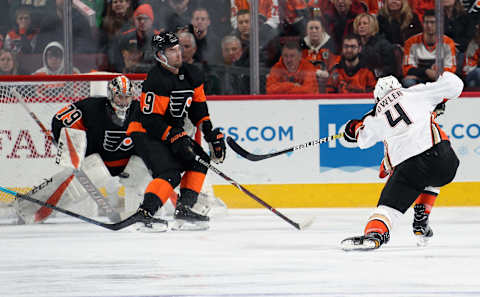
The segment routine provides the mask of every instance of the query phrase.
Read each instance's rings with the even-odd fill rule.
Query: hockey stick
[[[112,222],[121,220],[120,214],[113,209],[113,208],[103,196],[85,173],[81,169],[75,168],[74,173],[80,183],[85,189],[89,195],[95,202],[107,215]],[[15,88],[12,88],[11,91],[14,96],[40,128],[50,141],[56,145],[55,139],[51,133],[43,124],[33,111],[32,112],[22,97]]]
[[[204,166],[211,170],[217,174],[246,194],[253,199],[272,212],[299,230],[303,230],[311,225],[314,221],[315,217],[310,218],[304,222],[299,224],[300,223],[295,222],[284,215],[268,204],[257,196],[235,181],[226,175],[221,171],[212,165],[208,163],[202,159],[197,154],[195,160]]]
[[[233,139],[231,136],[227,137],[227,142],[230,147],[238,154],[243,157],[251,161],[258,161],[270,158],[287,153],[312,147],[322,143],[328,142],[343,137],[343,132],[337,134],[318,139],[302,144],[294,146],[284,150],[272,153],[259,155],[260,154],[254,154],[247,151],[243,148],[237,143]]]
[[[15,196],[15,199],[23,199],[42,206],[50,208],[57,211],[76,218],[89,223],[94,224],[107,229],[115,231],[120,230],[133,224],[138,221],[134,218],[135,214],[134,214],[122,221],[116,223],[110,224],[101,222],[70,211],[42,201],[36,199],[28,195],[21,194],[6,188],[0,186],[0,191]]]

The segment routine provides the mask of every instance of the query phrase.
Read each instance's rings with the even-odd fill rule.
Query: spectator
[[[463,70],[465,75],[466,87],[480,87],[480,24],[476,24],[476,33],[474,37],[468,45],[465,56],[465,60]]]
[[[85,1],[81,1],[95,12],[95,24],[97,28],[101,28],[104,17],[105,7],[108,3],[106,2],[110,2],[113,0],[106,0],[108,1],[102,0],[89,0]]]
[[[184,27],[190,23],[193,10],[195,8],[191,0],[166,0],[167,5],[165,9],[161,20],[164,23],[159,27],[167,31],[176,32],[179,28]]]
[[[210,26],[210,30],[216,33],[216,34],[220,39],[229,34],[233,30],[231,22],[231,15],[233,11],[231,0],[196,0],[197,7],[203,7],[207,9],[209,14],[211,23]]]
[[[145,63],[143,55],[144,54],[138,46],[138,42],[136,39],[132,39],[124,38],[120,44],[120,51],[123,59],[123,63],[124,67],[121,73],[147,73],[153,65],[150,63]]]
[[[220,47],[220,39],[216,36],[215,32],[209,30],[210,22],[210,18],[207,9],[203,8],[196,8],[192,14],[191,23],[193,27],[193,33],[195,37],[197,48],[195,55],[195,60],[204,63],[209,64],[213,64],[217,63],[220,55],[219,49]]]
[[[48,44],[45,48],[42,55],[43,67],[42,67],[31,74],[38,75],[54,75],[65,74],[64,69],[64,48],[59,42],[53,41]],[[81,72],[75,67],[73,67],[73,73],[78,74]]]
[[[387,40],[394,44],[404,45],[405,40],[414,35],[422,32],[422,25],[418,16],[415,12],[413,12],[407,0],[386,0],[384,6],[380,9],[377,17],[379,25],[379,32],[384,35]]]
[[[18,68],[18,64],[15,55],[11,52],[7,50],[3,49],[0,49],[0,75],[16,75],[20,74]]]
[[[467,46],[469,42],[473,37],[475,33],[475,24],[473,18],[465,12],[464,8],[462,5],[461,0],[442,0],[444,9],[444,34],[454,40],[456,45],[457,53],[461,54],[459,61],[463,62],[463,53],[465,53]]]
[[[237,36],[240,40],[242,44],[242,51],[245,53],[249,50],[251,26],[250,21],[250,11],[246,10],[240,10],[237,15],[237,29],[231,34]],[[269,55],[266,51],[268,43],[275,38],[275,33],[270,26],[266,25],[261,25],[259,28],[259,44],[261,55],[260,59],[264,62]]]
[[[326,30],[330,35],[333,39],[335,43],[335,47],[337,50],[336,54],[338,54],[342,47],[342,41],[345,36],[353,32],[353,23],[354,19],[359,13],[366,12],[365,7],[360,3],[354,0],[333,0],[334,5],[329,7],[329,8],[324,14],[325,22],[326,26]]]
[[[15,16],[16,22],[15,28],[14,28],[7,33],[5,40],[4,48],[12,51],[17,54],[21,53],[24,54],[31,54],[35,46],[37,40],[38,30],[33,29],[31,25],[31,16],[29,10],[21,6],[16,12]]]
[[[211,71],[214,72],[219,79],[219,93],[217,94],[228,95],[237,94],[238,86],[241,82],[239,81],[239,77],[241,77],[244,69],[234,65],[240,58],[242,54],[241,43],[237,36],[232,35],[228,35],[223,38],[221,43],[222,51],[223,62],[218,65],[211,66]]]
[[[63,13],[64,5],[64,0],[56,0],[56,6],[54,10],[45,16],[41,24],[37,43],[34,51],[38,53],[43,51],[45,49],[46,45],[53,41],[58,41],[63,43],[64,39],[63,25],[64,17]],[[79,13],[76,9],[72,9],[72,25],[73,47],[73,53],[90,53],[96,51],[95,45],[92,45],[92,33],[89,25],[85,17]]]
[[[280,35],[285,36],[301,36],[305,35],[305,28],[307,20],[310,16],[310,12],[305,0],[278,0],[279,8],[280,20],[281,26],[280,31]]]
[[[306,35],[301,41],[300,46],[302,50],[302,57],[310,61],[316,67],[316,75],[319,86],[319,91],[323,94],[325,91],[326,82],[329,76],[329,73],[333,66],[339,62],[339,57],[334,54],[336,51],[334,42],[324,30],[323,26],[320,19],[312,19],[307,22]]]
[[[419,19],[423,20],[425,12],[428,10],[434,10],[435,8],[435,0],[409,0],[411,6],[418,15],[419,17]]]
[[[302,57],[302,52],[297,42],[288,42],[283,46],[280,60],[273,66],[267,78],[266,88],[267,94],[314,94],[319,92],[315,73],[316,69],[310,62]]]
[[[153,29],[153,24],[154,18],[152,9],[149,4],[141,4],[135,11],[133,15],[134,26],[135,27],[121,33],[117,42],[113,43],[109,51],[109,55],[110,63],[117,72],[121,72],[124,67],[120,52],[119,43],[123,42],[132,43],[136,43],[138,48],[142,53],[142,64],[152,64],[153,62],[154,56],[151,44],[152,35],[160,33],[158,31]]]
[[[197,47],[194,35],[189,32],[181,32],[177,34],[182,50],[182,61],[187,64],[193,64],[202,69],[205,74],[204,92],[208,95],[216,94],[220,94],[220,82],[215,72],[211,70],[210,65],[200,62],[195,59],[195,55],[197,50]]]
[[[405,42],[404,51],[403,74],[405,75],[403,83],[406,88],[416,84],[435,81],[438,73],[436,62],[436,47],[437,43],[436,32],[436,18],[434,10],[427,10],[424,15],[423,24],[424,29],[423,33],[412,36]],[[454,41],[450,38],[444,35],[443,40],[444,54],[443,67],[443,71],[447,71],[455,73],[456,69],[456,51]]]
[[[360,59],[360,55],[362,48],[360,38],[356,35],[351,34],[346,36],[343,41],[341,61],[334,67],[327,82],[327,93],[363,93],[372,92],[376,83],[375,77],[372,71],[365,66]]]
[[[242,53],[242,49],[241,42],[238,38],[238,37],[232,35],[228,35],[223,38],[221,45],[222,50],[223,64],[227,65],[231,65],[235,62],[241,57]]]
[[[361,58],[364,62],[364,65],[374,72],[376,78],[392,75],[399,77],[402,75],[401,62],[401,58],[403,54],[399,47],[394,46],[379,33],[379,27],[376,16],[366,13],[361,13],[355,18],[353,26],[354,28],[354,33],[360,37],[362,47]],[[398,59],[396,59],[395,52],[397,55]]]
[[[278,15],[279,9],[278,0],[259,0],[257,5],[259,5],[258,9],[259,25],[267,25],[274,30],[278,29],[280,23],[279,14]],[[231,25],[233,29],[237,29],[237,16],[239,11],[245,10],[250,11],[250,0],[233,0],[231,6]],[[208,2],[212,0],[210,0],[203,0]]]
[[[116,35],[120,32],[125,29],[133,26],[133,11],[134,11],[131,0],[112,0],[108,2],[106,10],[106,14],[103,20],[102,24],[102,28],[107,37],[109,41],[113,40]]]
[[[23,7],[28,9],[31,13],[31,24],[32,28],[36,29],[40,28],[42,22],[45,16],[47,16],[50,12],[55,11],[56,0],[21,0],[9,0],[7,1],[2,1],[2,10],[8,8],[8,4],[5,8],[5,2],[9,2],[10,4],[9,17],[13,18],[18,8]],[[14,24],[16,19],[13,19],[7,18],[7,21],[10,21],[10,24]]]

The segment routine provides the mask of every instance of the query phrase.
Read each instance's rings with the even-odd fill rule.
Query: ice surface
[[[412,212],[408,211],[393,234],[390,243],[378,250],[367,252],[344,252],[337,247],[343,238],[361,233],[371,209],[284,209],[280,211],[299,223],[313,215],[318,218],[308,230],[299,231],[265,209],[247,210],[230,210],[227,216],[216,218],[211,222],[211,229],[207,231],[146,234],[130,230],[115,232],[69,218],[60,217],[44,224],[23,226],[0,225],[0,297],[115,296],[219,296],[247,297],[254,296],[379,296],[385,297],[402,296],[480,296],[480,208],[434,208],[430,219],[435,234],[428,248],[418,248],[411,230]]]

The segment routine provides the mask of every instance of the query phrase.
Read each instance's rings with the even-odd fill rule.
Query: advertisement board
[[[378,168],[383,157],[383,143],[363,151],[342,139],[336,140],[257,162],[246,160],[229,149],[224,163],[216,166],[229,176],[278,207],[345,206],[369,206],[375,204],[385,180],[378,178]],[[215,100],[208,103],[214,125],[222,128],[226,136],[230,136],[248,151],[258,154],[271,153],[343,131],[345,122],[353,118],[360,118],[373,107],[371,99],[327,99],[277,100]],[[0,115],[4,124],[0,129],[0,158],[2,166],[0,173],[1,186],[22,187],[32,186],[59,171],[54,162],[56,150],[46,139],[36,124],[20,106],[12,103],[0,105]],[[461,162],[454,184],[442,192],[442,199],[448,205],[480,205],[480,170],[480,119],[474,111],[480,109],[480,98],[463,98],[463,100],[447,102],[447,112],[439,118],[439,122],[449,136]],[[218,176],[209,172],[208,179],[214,186],[215,191],[230,207],[257,207],[256,203]],[[64,105],[53,103],[36,103],[30,107],[49,127],[52,114]]]

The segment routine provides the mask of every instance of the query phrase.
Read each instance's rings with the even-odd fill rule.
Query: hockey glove
[[[434,112],[436,114],[436,118],[437,117],[441,115],[445,112],[445,108],[446,108],[445,102],[441,102],[443,103],[440,103],[435,107]]]
[[[184,161],[189,162],[193,161],[195,159],[194,146],[193,140],[191,139],[183,129],[179,128],[172,128],[169,132],[168,137],[167,135],[167,140],[170,144],[171,150],[175,156]]]
[[[204,138],[207,143],[208,141],[210,152],[210,156],[211,160],[217,164],[223,163],[226,155],[226,147],[224,139],[224,135],[219,128],[212,129],[212,125],[210,121],[205,121],[202,125],[202,130],[204,134]]]
[[[359,130],[363,125],[363,121],[355,119],[353,119],[348,122],[347,123],[345,127],[344,138],[346,141],[354,143],[358,141],[357,140]]]

